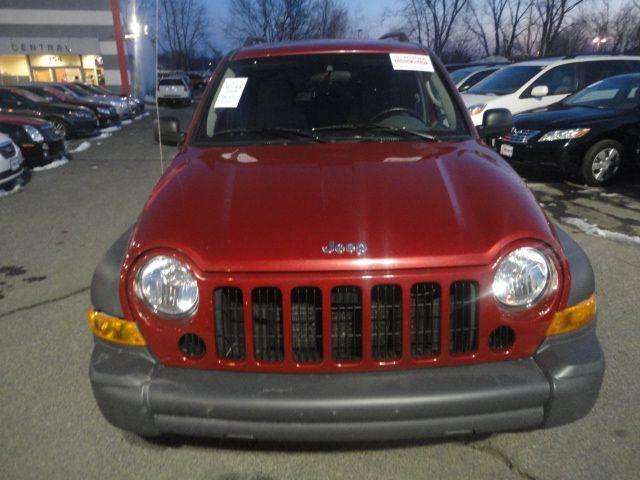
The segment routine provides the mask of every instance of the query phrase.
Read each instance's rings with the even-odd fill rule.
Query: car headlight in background
[[[134,289],[137,296],[155,313],[163,317],[170,318],[186,317],[194,314],[197,309],[199,298],[197,281],[187,266],[175,258],[164,255],[159,255],[148,260],[139,271],[135,280]]]
[[[558,130],[548,132],[541,137],[538,141],[540,142],[547,141],[568,140],[572,139],[579,138],[587,134],[591,130],[588,128],[584,128],[580,129],[576,129]]]
[[[521,247],[511,252],[502,259],[495,273],[492,289],[495,298],[504,306],[516,309],[524,309],[532,307],[542,298],[557,281],[555,268],[551,260],[541,251],[532,247]]]
[[[477,115],[481,113],[485,110],[486,106],[486,104],[481,103],[479,104],[475,104],[468,107],[467,109],[470,115]]]
[[[105,107],[97,107],[96,110],[99,113],[103,115],[110,115],[110,109]]]
[[[24,125],[23,128],[25,131],[29,136],[33,142],[43,142],[44,138],[40,131],[36,128],[30,125]]]

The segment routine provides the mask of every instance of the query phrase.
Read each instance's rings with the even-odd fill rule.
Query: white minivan
[[[517,63],[503,68],[481,81],[461,95],[475,125],[482,125],[484,111],[497,108],[507,108],[513,115],[538,108],[544,107],[557,102],[569,95],[593,83],[608,77],[627,73],[640,72],[640,56],[629,56],[593,55],[585,56],[548,58]]]

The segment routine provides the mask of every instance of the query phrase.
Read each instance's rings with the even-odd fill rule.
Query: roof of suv
[[[618,55],[578,55],[580,56],[564,57],[551,57],[531,60],[514,63],[513,65],[524,66],[543,66],[568,63],[571,63],[583,61],[593,61],[616,60],[640,60],[640,56]]]
[[[233,56],[232,60],[278,56],[316,54],[345,53],[397,53],[424,54],[425,50],[420,46],[414,43],[383,40],[374,41],[352,40],[307,40],[301,41],[274,43],[261,43],[239,49]]]

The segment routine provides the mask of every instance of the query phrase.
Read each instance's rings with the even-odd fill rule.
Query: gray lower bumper
[[[554,426],[571,422],[587,414],[595,402],[601,385],[604,368],[602,352],[593,325],[578,332],[545,342],[532,359],[459,367],[430,368],[407,371],[319,375],[241,373],[170,368],[161,367],[145,348],[119,348],[97,340],[91,361],[90,376],[94,393],[102,413],[115,426],[143,435],[152,436],[168,433],[211,437],[287,441],[369,441],[415,439]]]

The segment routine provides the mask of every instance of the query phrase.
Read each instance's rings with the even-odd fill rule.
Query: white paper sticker
[[[246,85],[248,78],[244,77],[240,77],[236,78],[226,78],[221,88],[215,103],[214,108],[237,108],[244,89]]]
[[[390,53],[390,57],[394,70],[416,71],[433,72],[434,70],[430,57],[428,55],[408,54],[402,54]]]

